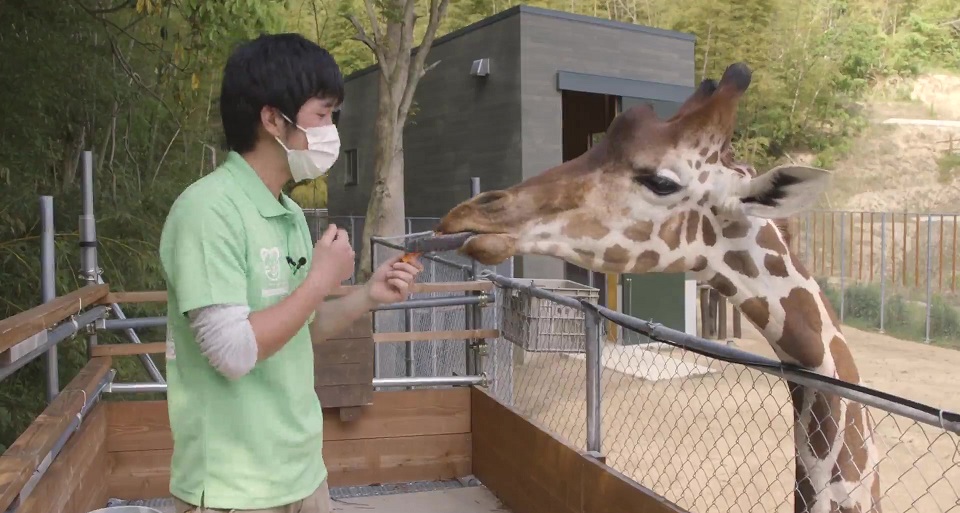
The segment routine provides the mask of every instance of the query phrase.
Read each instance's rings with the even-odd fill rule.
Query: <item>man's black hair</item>
[[[334,99],[339,105],[344,99],[344,87],[342,74],[333,57],[328,51],[298,34],[277,34],[260,36],[237,47],[229,58],[224,69],[220,99],[220,110],[226,145],[228,149],[242,153],[253,149],[256,141],[261,109],[265,106],[275,107],[293,122],[302,105],[311,98]]]

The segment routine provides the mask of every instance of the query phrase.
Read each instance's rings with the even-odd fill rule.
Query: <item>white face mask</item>
[[[332,166],[339,156],[340,142],[337,127],[333,124],[306,129],[296,125],[307,136],[308,150],[290,150],[279,138],[275,138],[287,152],[292,178],[297,182],[314,179],[324,175]],[[284,115],[286,121],[293,123]]]

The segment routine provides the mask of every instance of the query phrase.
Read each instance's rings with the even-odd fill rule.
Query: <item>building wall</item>
[[[519,16],[509,16],[488,20],[483,28],[455,33],[438,40],[428,55],[427,63],[441,61],[421,79],[415,97],[415,105],[404,134],[406,215],[416,217],[438,217],[469,196],[470,177],[479,176],[482,190],[507,187],[518,181],[521,173],[520,47]],[[329,210],[335,215],[364,215],[369,200],[373,175],[373,144],[376,109],[378,70],[372,69],[348,78],[345,106],[341,113],[340,125],[343,150],[358,148],[360,175],[359,185],[343,187],[344,158],[331,170]],[[470,76],[471,62],[481,58],[490,58],[490,75],[483,77]]]
[[[526,179],[562,163],[562,131],[561,92],[558,88],[557,75],[559,70],[688,87],[694,85],[694,42],[689,35],[574,15],[560,14],[527,8],[521,12],[520,41],[522,78],[521,90],[522,112],[522,177]],[[555,259],[532,256],[517,260],[518,276],[534,278],[562,278],[564,264]]]

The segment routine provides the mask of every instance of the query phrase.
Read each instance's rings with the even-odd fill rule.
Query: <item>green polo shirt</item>
[[[252,312],[278,303],[301,283],[309,268],[312,252],[311,236],[302,210],[286,195],[275,198],[240,154],[231,152],[222,165],[187,188],[173,204],[161,235],[160,256],[168,292],[167,357],[168,405],[174,445],[171,467],[170,492],[183,501],[212,508],[265,509],[287,504],[310,496],[328,475],[322,456],[322,411],[314,386],[314,356],[307,324],[280,350],[238,380],[229,380],[208,363],[189,327],[186,312],[210,305],[228,303],[248,305]],[[297,270],[286,261],[289,255],[296,262],[303,256],[307,262]]]

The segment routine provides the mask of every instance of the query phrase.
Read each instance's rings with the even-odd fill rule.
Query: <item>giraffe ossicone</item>
[[[727,297],[759,329],[782,361],[852,383],[860,383],[860,376],[833,309],[814,279],[789,249],[789,234],[783,221],[812,207],[831,181],[829,171],[789,163],[758,174],[750,164],[734,161],[731,143],[739,101],[749,86],[752,74],[746,64],[729,65],[719,82],[705,79],[670,119],[659,119],[650,105],[636,106],[616,116],[602,139],[585,153],[504,190],[485,192],[452,208],[441,220],[436,230],[444,234],[474,232],[459,251],[487,265],[499,263],[515,255],[543,255],[555,257],[590,270],[617,273],[689,272]],[[795,512],[881,513],[879,479],[872,418],[861,404],[790,384],[795,413],[796,471]]]

